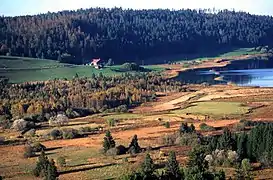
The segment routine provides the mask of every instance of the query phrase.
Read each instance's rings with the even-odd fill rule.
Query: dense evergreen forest
[[[268,45],[272,45],[273,33],[273,17],[253,15],[243,12],[237,12],[225,10],[221,11],[195,10],[163,10],[159,9],[151,10],[138,10],[115,8],[111,9],[99,8],[86,9],[88,10],[66,11],[31,16],[11,17],[0,17],[0,54],[18,56],[23,56],[39,58],[55,59],[64,62],[79,64],[83,63],[93,58],[113,59],[116,64],[128,61],[143,62],[144,59],[160,56],[167,56],[181,54],[191,54],[206,51],[215,51],[223,48],[236,47],[250,47]],[[145,64],[149,64],[153,63],[146,60]]]

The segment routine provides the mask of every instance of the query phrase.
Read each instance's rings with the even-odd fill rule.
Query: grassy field
[[[106,76],[111,76],[120,75],[125,72],[119,71],[121,66],[113,66],[104,68],[99,70],[89,66],[77,65],[65,64],[59,63],[56,61],[51,60],[27,58],[11,57],[0,56],[0,76],[9,78],[11,83],[19,83],[29,81],[41,81],[50,80],[56,78],[61,79],[65,78],[68,79],[72,79],[77,73],[81,77],[91,77],[93,73],[96,75],[101,73]],[[147,69],[154,71],[158,71],[163,70],[163,68],[150,66],[152,67],[144,67]]]
[[[117,119],[121,120],[132,119],[137,119],[143,117],[141,114],[123,113],[121,114],[111,114],[104,116],[102,116],[102,118],[107,119]]]
[[[183,114],[187,113],[194,114],[207,115],[215,117],[224,116],[238,115],[242,115],[248,112],[250,107],[244,106],[243,107],[241,103],[233,102],[199,102],[197,103],[190,104],[193,105],[185,109],[172,111],[172,113],[179,114]]]

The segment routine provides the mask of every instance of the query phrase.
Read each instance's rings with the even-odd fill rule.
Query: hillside
[[[216,52],[221,51],[235,47],[255,47],[259,46],[272,45],[273,31],[273,18],[269,16],[259,16],[241,12],[228,11],[226,10],[214,12],[203,10],[143,10],[136,10],[116,8],[111,9],[97,8],[74,11],[64,11],[56,13],[50,13],[33,16],[11,17],[0,17],[0,54],[8,54],[14,56],[21,56],[45,59],[53,59],[68,63],[81,64],[93,58],[113,59],[116,64],[120,64],[129,61],[135,61],[139,63],[153,64],[153,57],[170,56],[181,54],[189,56],[206,52]]]
[[[138,73],[138,72],[124,69],[122,65],[120,65],[105,67],[102,69],[95,69],[94,67],[82,65],[77,65],[62,63],[60,63],[57,61],[45,59],[26,58],[14,57],[0,56],[0,77],[8,78],[10,83],[19,83],[33,81],[43,81],[57,79],[71,79],[76,76],[83,77],[90,77],[101,74],[105,76],[112,76],[121,75],[125,73]],[[148,66],[143,69],[145,71],[158,71],[163,70],[163,68]]]

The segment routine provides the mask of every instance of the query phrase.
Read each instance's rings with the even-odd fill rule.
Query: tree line
[[[75,11],[63,11],[55,13],[48,13],[31,16],[9,17],[0,17],[0,53],[4,55],[23,56],[29,57],[53,59],[70,63],[81,64],[93,58],[113,59],[117,64],[129,61],[134,61],[139,63],[152,64],[152,60],[143,62],[144,59],[159,56],[166,56],[180,54],[188,54],[199,53],[205,51],[214,51],[218,49],[234,47],[250,47],[268,45],[272,45],[273,31],[273,18],[269,16],[252,15],[248,13],[224,10],[215,12],[204,10],[169,10],[165,9],[145,10],[137,10],[117,8],[108,9],[104,8],[92,8],[84,10],[82,9]]]
[[[273,136],[273,123],[265,123],[261,122],[250,130],[249,132],[245,132],[236,134],[230,133],[232,132],[225,128],[223,135],[219,136],[215,136],[207,140],[208,144],[207,145],[209,153],[216,149],[228,151],[226,150],[232,150],[236,151],[238,156],[238,160],[248,159],[252,162],[260,162],[264,166],[268,167],[273,165],[273,144],[272,140]]]
[[[70,118],[86,115],[99,112],[127,112],[128,108],[138,105],[145,102],[156,100],[156,92],[179,92],[187,90],[181,83],[173,80],[167,80],[159,73],[138,73],[136,74],[124,74],[121,76],[111,77],[107,77],[100,74],[96,76],[94,75],[90,78],[79,78],[75,77],[72,81],[60,80],[53,80],[45,82],[14,84],[10,84],[5,81],[1,81],[0,98],[0,116],[1,120],[6,119],[30,116],[37,116],[37,121],[49,120],[51,116],[53,116],[61,112],[65,113]]]

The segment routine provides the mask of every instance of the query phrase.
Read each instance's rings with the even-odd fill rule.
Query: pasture
[[[191,114],[204,115],[216,117],[232,116],[237,115],[241,115],[245,114],[250,111],[249,110],[250,108],[246,106],[244,106],[240,103],[236,102],[196,102],[198,103],[193,103],[187,108],[179,110],[172,111],[172,113],[179,114],[187,114],[185,113]]]
[[[105,76],[114,76],[122,74],[126,72],[120,70],[121,66],[117,65],[118,66],[105,67],[101,69],[97,69],[93,67],[89,66],[79,65],[65,64],[52,60],[40,59],[28,58],[12,57],[0,56],[0,77],[4,77],[8,78],[10,83],[19,83],[33,81],[43,81],[55,79],[72,79],[76,74],[80,77],[92,77],[93,73],[95,75],[102,74]],[[146,69],[150,71],[160,71],[164,69],[160,67],[148,66]],[[128,73],[136,73],[138,72],[131,71]]]

